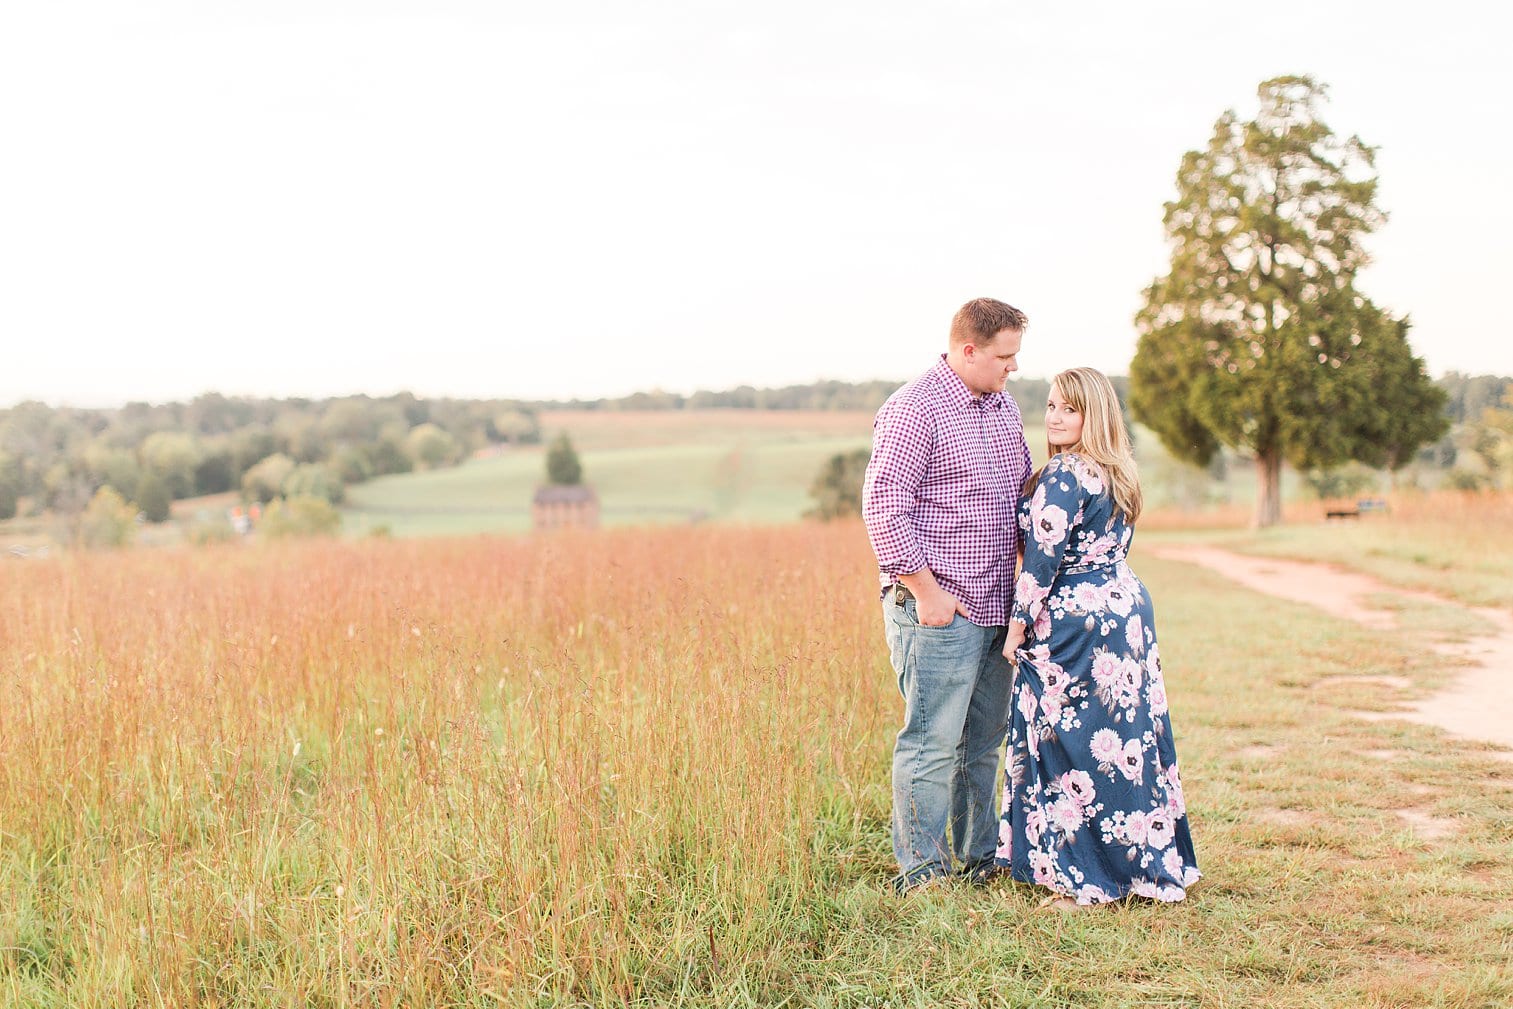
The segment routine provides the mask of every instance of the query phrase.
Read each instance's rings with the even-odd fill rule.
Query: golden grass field
[[[1512,1002],[1513,765],[1421,725],[1355,720],[1345,710],[1383,705],[1370,686],[1341,677],[1385,670],[1427,688],[1449,674],[1419,645],[1424,634],[1457,630],[1427,608],[1411,632],[1371,632],[1243,591],[1181,563],[1134,558],[1154,597],[1198,854],[1206,879],[1182,906],[1135,904],[1071,918],[1034,912],[1040,894],[1019,884],[889,896],[888,764],[900,706],[884,647],[865,535],[859,523],[751,528],[631,529],[544,537],[299,543],[74,554],[0,564],[0,670],[0,1006],[925,1006],[1484,1007]],[[1399,509],[1371,525],[1382,544],[1447,534]],[[1449,529],[1481,521],[1482,546],[1510,556],[1507,528],[1463,514]],[[1442,826],[1430,837],[1405,810]]]

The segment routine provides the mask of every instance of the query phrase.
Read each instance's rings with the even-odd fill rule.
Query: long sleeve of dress
[[[1029,528],[1026,534],[1022,568],[1016,583],[1013,609],[1010,619],[1021,622],[1033,630],[1033,637],[1041,638],[1049,631],[1049,617],[1046,611],[1047,603],[1074,530],[1081,524],[1083,504],[1087,495],[1074,457],[1058,454],[1048,462],[1040,475],[1029,506]]]

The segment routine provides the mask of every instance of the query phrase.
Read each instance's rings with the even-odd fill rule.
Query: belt
[[[895,583],[892,587],[892,594],[895,605],[902,606],[906,600],[916,599],[914,595],[906,586],[901,583]]]
[[[1063,574],[1080,574],[1105,569],[1116,569],[1128,559],[1124,555],[1110,560],[1066,566],[1059,571]]]

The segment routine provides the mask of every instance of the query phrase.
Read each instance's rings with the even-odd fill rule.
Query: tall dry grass
[[[864,531],[850,525],[627,531],[526,540],[378,541],[125,552],[0,562],[0,1006],[779,1006],[851,1009],[910,1006],[1461,1007],[1508,1004],[1513,836],[1504,765],[1427,727],[1357,720],[1347,709],[1390,707],[1373,678],[1442,682],[1441,660],[1421,645],[1433,607],[1398,634],[1345,625],[1299,604],[1257,597],[1190,566],[1136,558],[1154,598],[1204,883],[1179,907],[1133,904],[1072,920],[1034,912],[1041,892],[1024,885],[938,888],[898,901],[889,894],[888,755],[900,704],[887,662]],[[1447,820],[1450,839],[1430,842],[1403,826],[1404,809]]]
[[[13,976],[60,983],[82,1004],[241,1005],[274,991],[299,1004],[436,1004],[482,991],[551,993],[617,1001],[693,964],[696,972],[795,940],[770,933],[782,909],[845,856],[826,847],[881,801],[871,775],[890,713],[875,670],[857,658],[876,655],[864,540],[820,526],[777,532],[690,531],[517,540],[345,544],[76,556],[0,569],[0,662],[9,683],[0,714],[0,892],[18,901],[0,935]]]

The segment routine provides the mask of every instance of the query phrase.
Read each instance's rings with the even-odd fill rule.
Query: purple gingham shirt
[[[880,409],[874,422],[873,449],[863,488],[863,515],[885,589],[903,575],[928,567],[942,586],[965,603],[970,621],[981,626],[1004,626],[1012,601],[1018,534],[1015,511],[1031,462],[1019,410],[1013,398],[1001,392],[975,398],[941,355],[938,365],[894,393]]]

